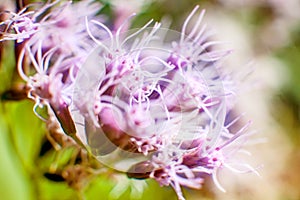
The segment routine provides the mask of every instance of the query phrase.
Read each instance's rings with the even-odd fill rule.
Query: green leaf
[[[0,199],[7,200],[28,200],[32,199],[33,195],[32,187],[31,186],[29,177],[26,173],[22,167],[22,163],[19,159],[12,145],[6,121],[0,107],[0,158],[1,162],[0,165]]]
[[[39,193],[37,199],[42,200],[75,200],[79,199],[78,196],[75,191],[66,184],[68,183],[62,182],[63,183],[58,183],[44,179],[40,179],[39,182]]]
[[[11,102],[7,102],[4,107],[7,120],[9,126],[9,130],[11,135],[11,139],[17,154],[23,163],[25,168],[30,171],[34,171],[35,161],[40,149],[42,138],[44,135],[44,127],[41,120],[32,112],[33,102],[26,100],[27,101]]]
[[[13,73],[15,69],[15,63],[14,48],[13,42],[2,42],[1,45],[3,45],[3,50],[0,61],[0,94],[7,89],[10,88],[11,83],[12,81]]]

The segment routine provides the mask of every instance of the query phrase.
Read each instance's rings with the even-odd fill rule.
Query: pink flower
[[[89,52],[95,46],[90,38],[85,25],[85,18],[95,17],[100,5],[89,0],[73,3],[70,1],[64,2],[57,0],[43,5],[37,4],[32,4],[25,7],[18,13],[9,12],[11,16],[8,20],[1,22],[1,25],[5,25],[7,28],[0,40],[16,40],[16,42],[22,44],[18,60],[18,70],[20,75],[27,83],[29,90],[28,97],[35,100],[34,112],[37,106],[49,106],[56,114],[65,113],[69,115],[68,106],[72,103],[73,86],[77,73]],[[63,127],[68,126],[62,122],[67,120],[62,118],[69,118],[67,123],[74,125],[70,116],[64,116],[57,115],[58,119]],[[31,68],[30,73],[25,70],[28,66]],[[75,133],[77,130],[71,130]]]
[[[11,13],[11,18],[0,24],[8,27],[1,40],[15,40],[22,45],[18,62],[18,70],[20,75],[27,83],[29,90],[28,97],[36,101],[36,106],[46,106],[52,110],[65,133],[80,138],[80,144],[88,145],[95,157],[108,166],[127,173],[130,178],[152,178],[162,186],[172,186],[180,199],[184,199],[180,186],[200,189],[206,176],[211,176],[219,190],[225,191],[219,182],[217,176],[218,171],[223,168],[238,172],[256,171],[250,165],[234,160],[234,155],[239,152],[246,140],[248,123],[236,133],[232,133],[230,128],[239,118],[227,124],[227,115],[233,105],[228,106],[227,97],[235,93],[227,85],[231,81],[230,76],[223,74],[219,61],[231,52],[230,50],[216,50],[215,47],[222,42],[211,40],[211,33],[201,24],[205,11],[200,12],[194,25],[191,21],[199,7],[197,6],[186,19],[179,34],[162,28],[160,23],[155,23],[151,20],[139,29],[131,31],[127,30],[132,14],[115,31],[111,31],[96,15],[99,5],[89,0],[74,3],[57,1],[40,6],[29,6],[17,13]],[[31,70],[29,74],[24,68],[29,66]],[[28,11],[31,7],[37,10]],[[70,113],[70,105],[74,111]]]
[[[90,146],[99,161],[117,170],[126,172],[130,178],[153,178],[163,186],[172,186],[180,199],[184,199],[181,190],[181,186],[196,188],[201,188],[205,176],[211,176],[218,188],[224,191],[217,177],[217,172],[224,167],[237,172],[256,171],[247,164],[234,162],[234,155],[244,145],[244,133],[248,124],[237,133],[230,133],[229,128],[236,120],[229,125],[225,125],[226,114],[231,108],[226,107],[225,97],[232,95],[232,91],[223,89],[223,80],[229,81],[230,77],[222,75],[218,61],[232,51],[218,51],[213,48],[221,42],[210,40],[210,36],[205,27],[200,26],[205,11],[200,12],[198,19],[189,33],[186,31],[191,19],[197,10],[198,5],[187,18],[179,35],[173,32],[170,38],[179,38],[170,42],[161,36],[165,34],[167,39],[169,34],[156,23],[153,27],[149,27],[151,21],[140,29],[130,32],[122,32],[130,18],[125,21],[115,32],[110,31],[108,27],[102,23],[94,20],[86,20],[88,32],[98,47],[89,57],[79,73],[75,90],[74,105],[79,111],[82,121],[76,123],[84,125],[85,132],[81,133],[83,142]],[[88,27],[94,25],[106,33],[108,40],[98,40],[99,36]],[[127,159],[136,158],[131,167],[118,163]],[[104,141],[111,144],[107,148],[95,141]],[[232,163],[240,169],[234,168]]]

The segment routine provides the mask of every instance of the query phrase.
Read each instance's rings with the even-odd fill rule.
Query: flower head
[[[243,144],[236,142],[243,138],[244,128],[239,133],[231,133],[225,123],[227,109],[225,98],[233,93],[224,90],[222,81],[226,78],[219,70],[218,62],[231,51],[216,51],[213,47],[221,42],[210,41],[210,35],[200,25],[205,11],[200,12],[196,23],[188,34],[186,29],[198,8],[197,6],[188,17],[180,33],[171,32],[173,38],[179,39],[170,41],[161,36],[170,34],[157,23],[150,27],[151,21],[141,28],[132,32],[122,32],[123,27],[129,19],[113,33],[104,24],[94,20],[86,21],[90,36],[99,47],[88,58],[78,75],[75,92],[75,106],[82,117],[77,123],[84,125],[85,131],[81,134],[84,143],[91,147],[92,151],[101,162],[120,171],[124,171],[132,178],[153,178],[163,186],[172,186],[180,199],[184,199],[180,187],[184,186],[194,188],[201,188],[205,175],[211,175],[218,187],[224,191],[217,178],[218,169],[226,168],[235,169],[230,166],[232,156]],[[97,35],[89,29],[91,23],[106,31],[107,40],[99,40]],[[94,141],[101,140],[110,143],[109,150]],[[122,166],[122,162],[127,159],[132,163],[130,168],[128,163]],[[247,165],[240,164],[250,170],[254,170]],[[105,160],[109,157],[109,153],[112,153],[111,159]]]
[[[59,109],[67,109],[64,112],[68,112],[68,107],[71,103],[72,99],[72,88],[77,73],[89,52],[94,45],[88,34],[84,23],[86,17],[95,17],[100,5],[89,0],[74,3],[57,0],[52,2],[48,2],[43,5],[39,4],[29,4],[17,13],[9,12],[10,18],[0,23],[6,27],[1,40],[14,40],[19,43],[21,48],[18,59],[18,70],[20,75],[26,82],[29,89],[28,97],[33,99],[36,103],[35,107],[45,105],[51,107],[55,113],[63,112]],[[68,123],[73,122],[70,118]],[[29,74],[27,68],[30,67]]]
[[[227,112],[232,108],[227,106],[226,97],[232,95],[232,91],[224,88],[223,81],[231,78],[222,73],[219,61],[228,54],[229,50],[221,51],[214,49],[220,42],[211,40],[211,33],[201,24],[205,11],[200,12],[194,25],[191,21],[199,7],[195,7],[184,23],[180,33],[162,28],[160,23],[155,23],[151,20],[139,29],[127,31],[130,20],[134,14],[127,18],[116,30],[112,31],[96,15],[99,5],[89,0],[74,3],[57,1],[40,6],[27,6],[18,13],[11,13],[11,18],[1,23],[7,27],[1,40],[14,40],[22,44],[18,62],[18,70],[20,75],[26,82],[29,89],[28,97],[36,101],[35,107],[45,105],[52,110],[65,134],[81,138],[77,142],[88,146],[95,157],[104,164],[119,171],[124,172],[131,178],[151,178],[159,182],[161,186],[172,186],[180,199],[184,199],[180,186],[201,189],[205,176],[210,175],[217,186],[224,191],[217,178],[217,172],[224,167],[237,172],[255,171],[249,165],[232,161],[233,155],[241,149],[248,124],[236,133],[232,133],[230,128],[238,119],[227,125]],[[32,69],[28,73],[26,67]],[[72,113],[68,110],[72,106]],[[187,31],[191,25],[191,30]]]

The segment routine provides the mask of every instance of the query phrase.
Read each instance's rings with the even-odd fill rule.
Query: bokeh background
[[[236,110],[246,113],[244,117],[253,121],[252,129],[257,131],[257,136],[259,142],[248,148],[253,153],[249,162],[258,167],[261,177],[251,174],[232,174],[225,172],[220,174],[220,180],[228,192],[222,193],[208,180],[200,191],[184,189],[184,193],[187,199],[208,200],[218,199],[227,200],[300,200],[300,0],[153,0],[116,0],[110,1],[100,0],[104,8],[99,12],[116,25],[133,12],[139,14],[133,21],[132,27],[139,27],[152,18],[156,20],[163,20],[170,23],[170,28],[180,31],[180,27],[189,12],[197,5],[206,10],[206,15],[204,21],[214,32],[217,39],[227,41],[226,46],[235,50],[223,63],[226,67],[236,72],[236,76],[240,79],[240,93],[237,97]],[[171,188],[166,187],[162,188],[155,182],[151,180],[131,180],[122,175],[108,174],[96,176],[79,173],[71,174],[79,180],[75,182],[68,182],[58,173],[52,173],[53,169],[59,170],[69,168],[74,172],[74,166],[69,166],[74,150],[70,147],[55,151],[48,141],[44,123],[34,115],[32,108],[34,103],[29,100],[22,100],[24,95],[20,90],[21,81],[15,69],[15,51],[13,42],[0,42],[0,169],[0,199],[7,200],[55,200],[84,199],[88,200],[109,199],[141,199],[145,200],[176,199],[176,195]],[[16,2],[12,0],[0,0],[0,10],[15,10]]]

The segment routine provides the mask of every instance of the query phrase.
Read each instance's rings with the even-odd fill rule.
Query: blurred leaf
[[[26,100],[27,101],[13,102],[8,102],[4,104],[7,121],[11,135],[12,141],[15,149],[17,153],[27,170],[34,170],[35,160],[39,153],[41,142],[44,135],[44,128],[40,119],[34,114],[32,110],[33,106],[33,102]]]
[[[37,195],[37,199],[42,200],[75,200],[79,199],[77,195],[72,188],[69,187],[67,183],[63,182],[58,183],[56,182],[50,181],[46,179],[40,179],[38,185],[39,183],[39,194]]]
[[[137,16],[133,19],[131,28],[139,28],[143,26],[151,19],[155,20],[156,21],[161,21],[162,18],[166,16],[170,17],[171,21],[171,28],[175,30],[179,30],[178,28],[182,26],[184,18],[188,16],[189,12],[191,12],[194,6],[198,5],[198,4],[202,6],[205,2],[205,0],[199,1],[201,2],[196,2],[193,0],[184,0],[186,1],[178,0],[164,0],[160,1],[150,1],[150,3],[144,5],[144,6]]]
[[[91,181],[90,185],[86,188],[85,195],[86,200],[99,199],[109,199],[108,197],[109,193],[113,187],[114,185],[114,183],[107,177],[102,176],[98,176],[92,181]]]
[[[1,46],[2,44],[4,48],[3,53],[3,55],[1,55],[0,70],[0,94],[2,94],[6,89],[10,88],[11,83],[12,81],[13,73],[15,69],[15,65],[14,46],[12,42],[1,42]]]
[[[5,117],[1,108],[0,109],[0,157],[1,161],[0,168],[0,199],[7,200],[28,200],[32,199],[33,193],[32,187],[29,177],[26,173],[22,167],[22,163],[16,155],[15,149],[13,147],[11,142],[7,125]]]
[[[48,171],[50,167],[50,166],[54,167],[59,170],[60,169],[61,169],[66,165],[67,165],[71,158],[73,154],[74,150],[73,148],[65,148],[59,151],[55,151],[53,148],[53,150],[48,152],[42,157],[38,160],[39,169],[41,169],[45,171]]]
[[[280,124],[284,127],[285,133],[289,136],[290,140],[295,146],[295,147],[299,146],[300,142],[300,104],[295,98],[295,96],[285,92],[280,95],[276,98],[274,100],[274,104],[276,104],[276,107],[272,109],[273,115],[279,124]]]
[[[132,188],[130,186],[123,192],[125,193],[117,194],[114,196],[119,196],[119,198],[113,198],[110,194],[116,185],[118,183],[112,177],[103,175],[95,178],[87,188],[85,192],[85,199],[88,200],[100,199],[113,200],[117,199],[118,200],[135,200],[139,199],[146,200],[163,200],[167,199],[172,200],[177,200],[177,197],[174,191],[171,187],[160,187],[158,183],[157,183],[153,180],[147,180],[147,185],[145,189],[141,194],[141,196],[132,196]],[[129,180],[125,177],[127,180],[121,181],[119,180],[118,184],[128,184],[128,182],[126,181],[133,181],[129,179]],[[142,180],[137,180],[136,179],[135,184],[143,184],[141,183],[137,183]]]
[[[159,186],[159,185],[156,181],[152,180],[147,180],[148,186],[144,192],[144,193],[141,199],[146,200],[153,200],[151,199],[160,200],[166,200],[164,199],[172,200],[176,200],[178,199],[175,192],[174,192],[173,188],[169,187],[163,187]]]
[[[300,81],[299,77],[300,73],[300,23],[298,29],[293,33],[291,45],[287,46],[287,47],[280,50],[277,54],[280,59],[284,62],[285,62],[287,67],[288,67],[290,77],[289,81],[285,87],[283,89],[290,93],[297,101],[299,105],[300,103]]]

